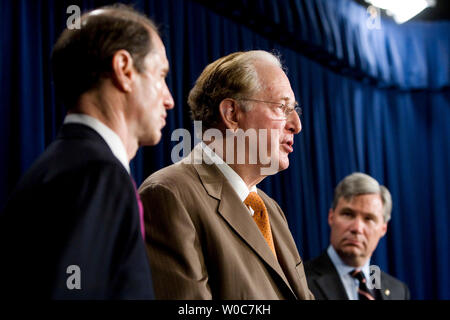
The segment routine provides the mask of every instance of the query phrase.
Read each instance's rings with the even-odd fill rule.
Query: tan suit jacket
[[[258,188],[258,193],[262,198],[268,210],[278,261],[274,256],[246,207],[216,165],[198,164],[179,162],[156,172],[146,179],[139,190],[145,210],[146,240],[156,298],[161,299],[313,299],[306,282],[303,264],[289,229],[285,216],[276,202]],[[201,157],[202,150],[198,145],[188,158],[195,154]]]

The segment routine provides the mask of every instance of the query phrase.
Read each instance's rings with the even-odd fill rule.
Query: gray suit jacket
[[[160,299],[313,299],[312,295],[308,288],[302,262],[282,211],[275,201],[259,189],[258,192],[268,209],[278,260],[274,256],[248,211],[219,169],[214,165],[179,162],[155,173],[145,180],[139,190],[144,205],[148,252],[151,266],[156,297]],[[201,157],[202,149],[197,146],[188,158],[195,154]]]
[[[305,269],[307,276],[309,287],[317,300],[347,300],[349,299],[337,271],[328,255],[326,251],[318,257],[305,263]],[[410,300],[410,293],[407,285],[395,278],[381,271],[381,289],[376,290],[377,299],[386,300]]]

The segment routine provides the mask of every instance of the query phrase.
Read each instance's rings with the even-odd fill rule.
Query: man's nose
[[[170,109],[174,108],[174,100],[171,94],[169,89],[168,88],[166,84],[165,89],[166,91],[164,97],[164,101],[163,101],[165,109]]]
[[[302,127],[300,118],[297,112],[293,111],[288,117],[286,123],[286,129],[290,132],[294,134],[298,134],[301,131]]]
[[[364,225],[363,220],[362,222],[360,218],[354,218],[351,224],[351,232],[360,234],[361,233],[363,232]]]

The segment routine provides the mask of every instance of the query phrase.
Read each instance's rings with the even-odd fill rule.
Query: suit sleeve
[[[146,244],[152,272],[156,299],[213,299],[208,282],[208,276],[198,232],[187,208],[177,195],[174,190],[159,184],[151,184],[140,188],[140,195],[144,206],[146,230]]]

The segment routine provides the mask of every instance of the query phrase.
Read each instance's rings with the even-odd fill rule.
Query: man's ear
[[[229,98],[225,98],[227,99],[222,100],[219,106],[219,110],[221,118],[226,129],[230,129],[234,130],[238,128],[237,115],[238,108],[237,101],[233,99]]]
[[[387,222],[383,222],[382,228],[381,230],[381,234],[380,238],[384,236],[386,234],[387,230]]]
[[[133,64],[133,59],[128,51],[122,49],[117,51],[113,56],[112,61],[112,78],[115,85],[121,90],[128,93],[132,91],[132,83],[134,80],[134,76],[135,70]]]
[[[332,221],[333,222],[334,215],[334,211],[331,207],[329,210],[328,217],[328,223],[331,228]]]

